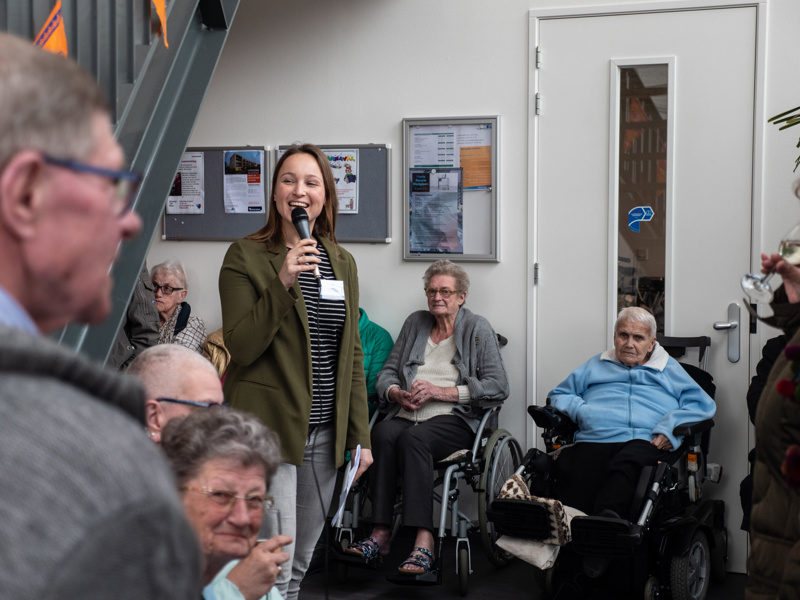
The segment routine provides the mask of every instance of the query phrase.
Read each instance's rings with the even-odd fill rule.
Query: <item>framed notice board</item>
[[[167,200],[164,217],[164,240],[192,240],[231,241],[240,239],[260,229],[266,224],[270,153],[263,147],[241,146],[201,147],[188,148],[183,156]]]
[[[339,203],[336,227],[336,239],[342,242],[391,243],[390,176],[391,146],[379,144],[339,144],[318,146],[328,156],[333,172]],[[275,165],[283,153],[290,146],[282,145],[276,149]]]
[[[403,119],[404,135],[404,261],[428,261],[446,258],[463,261],[499,262],[499,217],[498,188],[499,116],[484,117]]]

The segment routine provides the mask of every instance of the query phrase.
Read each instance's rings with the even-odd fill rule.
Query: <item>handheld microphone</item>
[[[308,214],[304,208],[300,207],[295,207],[292,211],[291,216],[292,222],[297,232],[301,239],[311,239]],[[321,275],[317,266],[315,265],[313,273],[315,278],[320,279]]]

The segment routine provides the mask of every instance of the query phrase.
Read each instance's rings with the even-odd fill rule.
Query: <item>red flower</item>
[[[789,398],[794,398],[795,390],[795,385],[791,380],[787,379],[783,379],[777,382],[776,389],[780,395]]]
[[[785,478],[786,482],[789,487],[794,489],[800,487],[800,446],[796,445],[792,445],[787,448],[785,459],[781,467],[781,471]]]

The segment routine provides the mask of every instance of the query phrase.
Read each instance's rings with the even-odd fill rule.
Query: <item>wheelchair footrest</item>
[[[641,543],[643,536],[643,527],[622,519],[589,516],[573,517],[571,524],[572,548],[576,553],[586,555],[602,555],[610,557],[620,557],[631,556],[637,546]]]
[[[498,499],[492,503],[491,510],[487,511],[487,519],[494,523],[495,528],[499,533],[514,537],[535,540],[544,540],[554,536],[554,531],[550,514],[546,505],[527,500],[515,499]]]

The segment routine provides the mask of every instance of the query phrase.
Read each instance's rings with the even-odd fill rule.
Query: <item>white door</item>
[[[655,146],[666,154],[659,163],[663,202],[653,207],[664,226],[663,306],[666,335],[683,336],[710,335],[712,342],[709,367],[717,385],[717,405],[710,460],[724,465],[723,482],[705,486],[707,496],[725,499],[731,571],[744,572],[748,538],[740,530],[741,510],[737,487],[747,471],[748,425],[745,397],[749,374],[747,314],[742,306],[741,326],[734,331],[742,353],[737,363],[728,360],[728,332],[713,329],[713,322],[727,322],[730,303],[742,304],[739,280],[750,267],[751,212],[753,183],[757,29],[757,6],[664,12],[644,12],[567,16],[531,12],[531,45],[540,49],[538,70],[532,55],[531,74],[541,107],[531,126],[535,242],[533,252],[540,269],[532,295],[536,403],[543,404],[547,394],[579,363],[611,346],[612,326],[618,298],[618,261],[625,260],[632,273],[651,257],[646,244],[639,245],[631,226],[626,233],[630,242],[618,241],[618,229],[628,226],[627,213],[618,216],[620,147],[618,122],[620,73],[632,65],[656,65],[669,74],[666,95],[658,109],[667,120],[666,135]]]

